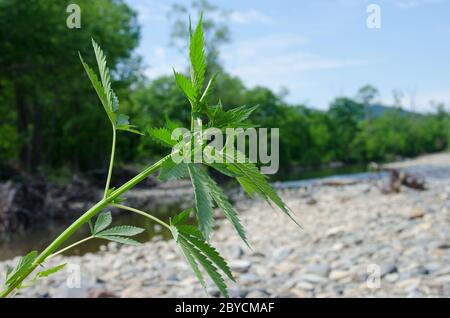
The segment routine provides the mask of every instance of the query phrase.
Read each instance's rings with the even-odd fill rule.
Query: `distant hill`
[[[373,104],[365,107],[367,113],[371,113],[373,117],[374,116],[377,117],[383,115],[385,112],[395,110],[400,110],[401,113],[405,115],[419,115],[418,113],[405,110],[401,108],[379,104]]]

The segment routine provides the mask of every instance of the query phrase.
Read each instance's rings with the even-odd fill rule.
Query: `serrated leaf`
[[[103,212],[98,215],[100,216],[98,216],[94,226],[94,232],[91,234],[95,235],[105,229],[112,223],[112,219],[111,212],[109,211],[105,212]]]
[[[187,164],[183,162],[179,163],[175,163],[171,158],[168,158],[162,163],[159,176],[158,179],[162,181],[171,181],[183,179],[189,176],[188,167],[187,169]]]
[[[38,278],[42,278],[47,277],[51,275],[56,273],[62,269],[66,266],[66,263],[59,265],[54,267],[37,273],[35,277]]]
[[[207,186],[207,190],[212,198],[219,208],[220,208],[227,218],[233,225],[241,238],[247,246],[249,246],[245,232],[245,231],[234,208],[229,201],[227,195],[223,191],[217,184],[207,173],[207,172],[201,169],[197,169],[197,173],[201,175],[201,179],[203,179]]]
[[[37,251],[32,251],[25,256],[20,258],[17,264],[12,271],[10,271],[5,283],[8,286],[12,285],[19,278],[28,270],[32,267],[33,263],[37,256]]]
[[[241,174],[237,179],[244,189],[250,196],[256,193],[262,198],[270,204],[271,202],[276,205],[300,227],[299,223],[295,220],[286,204],[282,200],[277,193],[272,187],[268,181],[266,176],[262,174],[255,165],[248,160],[242,153],[235,149],[234,151],[235,155],[234,158],[229,155],[225,149],[221,152],[226,158],[227,168]]]
[[[99,233],[97,233],[97,235],[106,236],[112,235],[113,236],[133,236],[142,233],[145,229],[133,226],[125,225],[121,226],[118,226],[107,229]]]
[[[179,235],[178,239],[180,244],[182,244],[186,249],[197,261],[205,270],[215,284],[219,289],[222,294],[226,297],[229,297],[227,287],[224,280],[219,272],[212,262],[203,254],[190,242],[185,239],[184,237]]]
[[[82,64],[85,70],[85,71],[89,78],[93,87],[97,94],[106,112],[109,119],[114,126],[116,118],[114,113],[114,111],[113,113],[109,104],[102,85],[97,76],[91,67],[86,63],[84,61],[80,53],[79,52],[79,56]]]
[[[188,235],[182,232],[179,227],[180,232],[183,233],[183,237],[190,242],[205,255],[234,282],[235,280],[230,269],[228,265],[221,255],[217,251],[216,249],[203,240],[196,237],[198,236]]]
[[[191,77],[192,83],[197,93],[198,98],[200,96],[203,85],[206,66],[206,63],[204,47],[204,37],[202,25],[202,16],[201,14],[198,23],[195,30],[192,34],[190,41],[189,51],[191,64]]]
[[[222,174],[233,178],[240,176],[242,175],[237,173],[236,172],[229,169],[228,168],[226,164],[222,163],[214,162],[210,162],[212,163],[208,163],[208,167],[209,166],[213,168]]]
[[[225,112],[221,106],[217,107],[217,108],[211,121],[212,121],[211,126],[218,128],[243,128],[254,127],[251,124],[247,125],[243,124],[244,121],[248,119],[251,114],[259,107],[258,105],[250,107],[246,105],[234,108]]]
[[[179,86],[191,103],[195,103],[196,97],[196,92],[194,87],[189,79],[184,75],[173,70],[175,81],[178,86]]]
[[[189,208],[181,212],[172,218],[171,219],[171,224],[173,225],[177,225],[185,221],[189,216],[192,211],[192,208]]]
[[[138,127],[134,125],[122,125],[120,126],[116,126],[117,131],[118,130],[125,131],[140,135],[144,135],[143,133],[136,129]]]
[[[190,251],[188,247],[187,247],[182,243],[177,244],[179,245],[188,263],[191,267],[193,270],[195,275],[206,292],[206,284],[203,278],[203,276],[194,257],[192,256]]]
[[[110,235],[103,235],[99,234],[101,235],[96,235],[96,237],[107,240],[117,242],[123,244],[137,246],[141,245],[141,243],[137,241],[127,237],[116,236]]]
[[[111,87],[111,82],[109,70],[106,63],[106,57],[97,43],[92,38],[92,45],[93,45],[97,63],[100,76],[100,81],[91,67],[86,63],[85,63],[80,53],[80,59],[85,70],[94,88],[97,93],[112,125],[116,129],[142,135],[139,131],[136,126],[129,123],[129,116],[122,114],[115,114],[119,109],[119,99]]]
[[[98,44],[92,39],[92,43],[100,75],[101,82],[103,87],[104,93],[106,97],[107,103],[110,111],[114,113],[113,100],[113,94],[111,88],[111,84],[109,70],[106,61],[106,57]]]
[[[165,128],[149,128],[147,131],[150,137],[154,140],[160,144],[171,148],[177,144],[177,140],[172,140],[171,133],[172,135],[171,131]]]
[[[241,238],[248,247],[249,245],[246,235],[245,231],[235,210],[231,203],[229,201],[227,195],[223,191],[217,184],[213,179],[209,178],[209,184],[212,196],[218,207],[220,208],[227,218],[233,225],[235,229]]]
[[[178,231],[181,233],[188,235],[192,235],[197,237],[202,240],[204,240],[203,234],[198,230],[198,228],[192,225],[184,224],[178,224],[177,227]]]
[[[194,189],[195,202],[196,212],[200,230],[205,238],[208,239],[212,228],[214,219],[213,218],[214,213],[213,206],[212,198],[207,184],[207,180],[201,172],[199,167],[194,164],[189,164],[188,168]]]

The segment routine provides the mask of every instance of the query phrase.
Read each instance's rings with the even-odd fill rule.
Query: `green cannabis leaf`
[[[60,265],[59,265],[49,269],[42,271],[38,272],[35,277],[35,279],[47,277],[56,273],[63,269],[66,265],[65,263]]]
[[[137,134],[144,135],[138,131],[136,126],[130,124],[128,115],[120,113],[118,113],[119,109],[119,101],[117,96],[111,87],[111,82],[109,69],[106,62],[106,57],[98,44],[92,39],[92,43],[97,63],[100,76],[100,81],[94,71],[83,59],[79,52],[79,56],[82,64],[91,82],[93,87],[97,94],[114,129],[126,131]]]
[[[173,140],[171,136],[171,132],[169,129],[165,128],[149,128],[147,131],[149,136],[155,141],[164,146],[171,148],[177,144],[177,141]]]
[[[175,163],[172,158],[167,158],[162,164],[159,177],[158,176],[159,180],[164,181],[172,181],[187,178],[189,175],[188,167],[187,164],[183,163],[178,163],[180,164]]]
[[[229,296],[226,284],[221,274],[218,269],[220,269],[227,277],[233,281],[235,281],[230,269],[227,263],[220,255],[215,248],[208,244],[204,239],[201,232],[195,227],[191,225],[185,225],[181,224],[182,220],[186,218],[189,214],[187,211],[183,211],[173,219],[177,221],[175,225],[172,221],[170,227],[172,234],[182,251],[186,259],[205,290],[206,290],[206,285],[202,274],[198,265],[202,266],[205,271],[221,292],[225,297]]]
[[[202,14],[201,14],[196,28],[194,32],[190,31],[191,36],[190,40],[189,51],[191,63],[191,77],[192,85],[195,90],[195,97],[198,101],[201,97],[201,92],[203,88],[204,78],[206,67],[206,65],[204,37],[202,25]],[[194,107],[194,111],[199,110]]]
[[[118,226],[107,229],[112,222],[111,212],[107,211],[100,214],[97,219],[93,228],[92,237],[97,238],[103,239],[129,245],[140,245],[141,243],[128,237],[143,233],[144,229],[138,227],[126,225]]]
[[[96,220],[92,234],[95,235],[99,233],[101,231],[107,228],[112,222],[112,216],[110,211],[108,211],[106,212],[100,213]]]
[[[7,271],[5,283],[6,286],[10,286],[14,284],[28,269],[30,269],[33,263],[37,256],[37,251],[33,251],[24,256],[25,257],[20,257],[15,267],[13,268],[7,268]]]
[[[201,173],[200,167],[195,164],[189,164],[188,166],[189,174],[191,178],[194,190],[196,212],[199,224],[199,228],[205,238],[208,239],[213,226],[214,220],[213,199],[210,191],[208,187],[208,180],[203,172]]]

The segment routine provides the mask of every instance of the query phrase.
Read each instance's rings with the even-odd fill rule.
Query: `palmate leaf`
[[[171,222],[170,226],[172,234],[177,243],[180,247],[187,261],[192,268],[196,276],[205,290],[206,292],[206,285],[201,271],[200,270],[199,266],[202,267],[224,296],[228,297],[227,287],[223,278],[217,269],[219,269],[232,280],[234,281],[234,278],[228,265],[216,249],[206,242],[199,231],[195,226]],[[184,211],[175,217],[179,220],[186,218],[186,211]]]
[[[208,187],[208,180],[202,172],[201,167],[194,164],[189,164],[188,167],[189,175],[190,175],[194,190],[196,212],[200,230],[203,234],[203,235],[208,241],[213,225],[213,217],[214,213],[213,206],[213,200],[210,191]]]
[[[128,237],[143,233],[144,229],[138,227],[126,225],[118,226],[107,229],[108,226],[112,223],[112,219],[111,212],[107,211],[102,213],[98,216],[94,226],[91,230],[93,237],[107,240],[129,245],[140,245],[141,243],[137,241]]]

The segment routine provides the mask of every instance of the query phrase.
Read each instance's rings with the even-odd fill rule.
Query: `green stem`
[[[0,298],[8,296],[34,269],[42,263],[76,231],[93,217],[110,204],[113,200],[129,190],[145,179],[151,174],[160,168],[161,164],[171,155],[168,155],[152,165],[143,170],[143,171],[131,179],[123,185],[98,202],[75,221],[52,242],[36,259],[31,267],[18,279],[4,290],[0,292]]]
[[[47,257],[47,260],[56,256],[72,248],[89,240],[94,238],[94,236],[89,236],[70,245],[60,250],[59,251],[52,254]]]
[[[120,209],[127,210],[136,213],[152,220],[156,222],[169,229],[170,229],[170,226],[168,224],[161,220],[145,212],[134,208],[119,204],[113,204],[111,205]]]
[[[110,160],[108,172],[107,179],[105,187],[103,199],[105,199],[107,196],[110,185],[111,178],[114,162],[115,155],[116,139],[116,130],[113,126],[113,133],[112,144]]]

